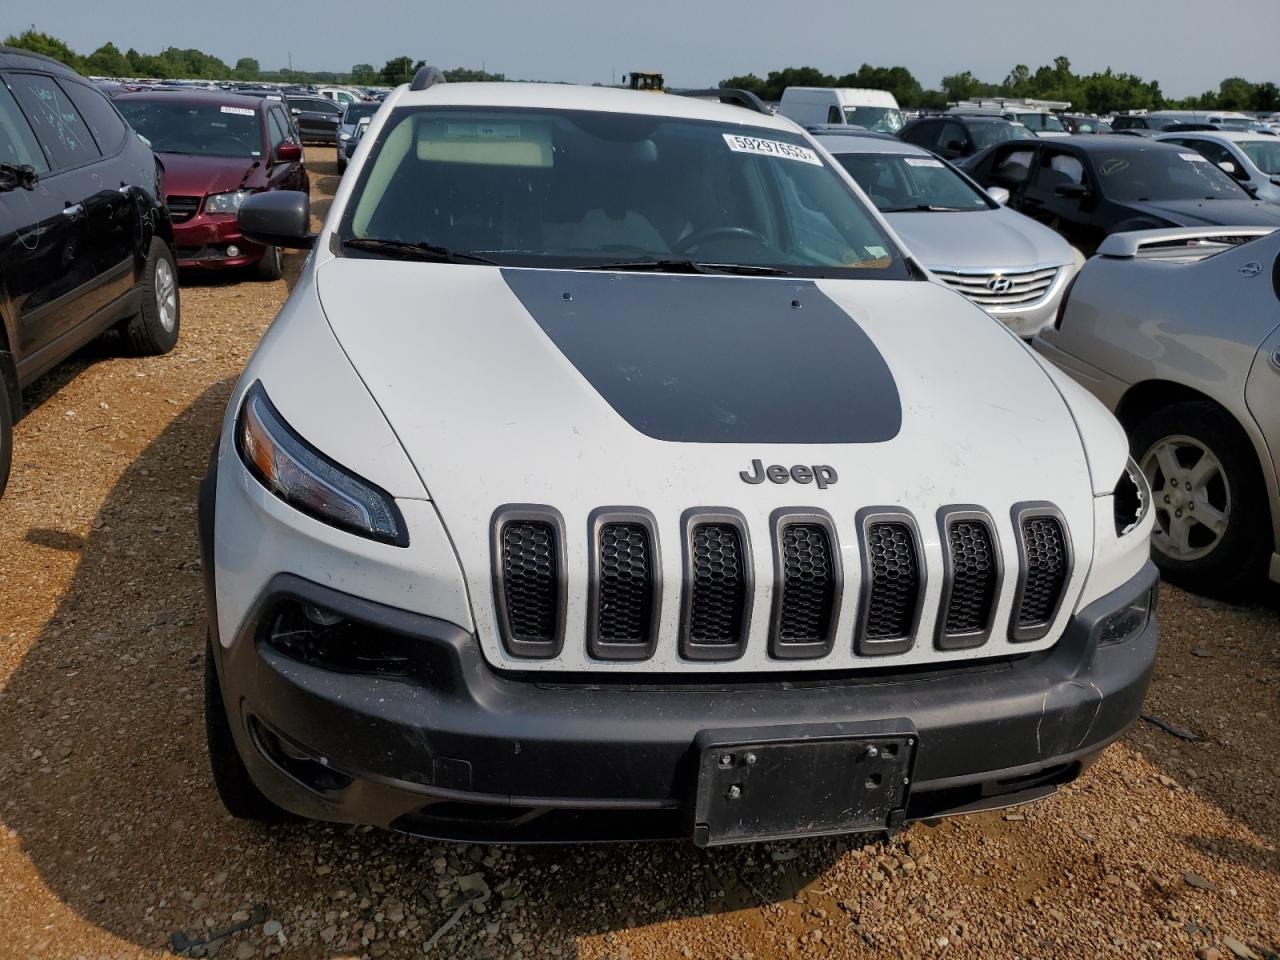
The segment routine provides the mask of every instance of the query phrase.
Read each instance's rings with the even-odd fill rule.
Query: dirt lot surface
[[[186,955],[237,958],[271,956],[679,958],[864,957],[1274,957],[1280,941],[1280,603],[1230,607],[1164,588],[1162,649],[1148,712],[1199,739],[1187,740],[1144,722],[1073,786],[1050,800],[1016,810],[912,827],[891,844],[815,841],[705,853],[686,844],[544,849],[446,846],[369,830],[307,824],[269,830],[230,819],[214,796],[204,744],[200,686],[204,625],[194,521],[196,490],[234,378],[287,294],[287,284],[232,280],[185,285],[181,344],[166,358],[128,359],[109,341],[98,343],[28,392],[28,413],[17,429],[13,481],[0,506],[0,958],[161,957],[194,940]],[[337,186],[332,151],[309,151],[314,188],[326,196]]]

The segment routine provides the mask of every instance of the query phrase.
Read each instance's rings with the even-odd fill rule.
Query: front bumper
[[[246,240],[240,230],[237,217],[231,214],[208,215],[202,210],[188,220],[174,224],[175,259],[179,268],[213,270],[251,266],[260,261],[266,251],[264,247]],[[227,255],[229,245],[239,248],[236,256]]]
[[[267,584],[233,643],[211,643],[234,737],[255,784],[277,805],[309,818],[372,824],[421,835],[479,843],[689,837],[699,738],[706,730],[781,728],[799,735],[836,724],[906,727],[919,739],[906,821],[1011,805],[1044,796],[1074,778],[1139,716],[1157,650],[1155,616],[1140,635],[1122,644],[1098,645],[1096,625],[1104,616],[1154,588],[1157,574],[1149,563],[1132,581],[1078,613],[1055,648],[1011,660],[893,674],[692,679],[688,682],[529,677],[499,673],[486,664],[472,635],[452,624],[369,602],[284,573]],[[265,628],[282,601],[316,603],[359,625],[356,637],[389,637],[412,652],[409,665],[394,670],[305,661],[271,641]],[[201,507],[202,538],[208,551],[211,497]],[[206,587],[211,615],[215,604],[206,553]],[[792,800],[802,812],[806,785],[798,784]]]

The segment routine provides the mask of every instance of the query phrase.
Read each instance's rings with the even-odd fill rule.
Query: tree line
[[[940,89],[927,89],[903,66],[881,67],[864,64],[855,72],[835,76],[811,67],[791,67],[771,72],[763,79],[753,73],[723,79],[719,86],[746,89],[766,100],[778,100],[787,86],[865,87],[890,91],[904,108],[944,109],[949,103],[983,97],[1030,98],[1070,102],[1075,110],[1099,114],[1138,109],[1202,109],[1280,111],[1280,88],[1271,81],[1256,83],[1237,77],[1223,79],[1218,88],[1183,100],[1165,97],[1157,81],[1146,81],[1135,75],[1107,70],[1084,75],[1073,73],[1068,57],[1058,56],[1052,63],[1032,71],[1027,65],[1017,64],[1000,83],[985,82],[968,71],[943,76]]]
[[[380,69],[370,64],[356,64],[347,72],[294,70],[287,68],[263,71],[257,58],[239,58],[233,66],[216,57],[199,50],[168,47],[156,54],[142,53],[132,48],[123,51],[109,41],[87,55],[81,55],[60,39],[38,31],[29,30],[6,38],[4,44],[54,58],[83,74],[95,76],[165,79],[188,79],[314,83],[349,83],[365,86],[383,85],[394,86],[408,82],[425,62],[405,56],[392,58]],[[504,80],[505,76],[467,68],[444,70],[445,77],[452,82]]]

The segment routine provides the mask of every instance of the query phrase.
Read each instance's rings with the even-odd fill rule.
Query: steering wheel
[[[769,243],[766,237],[760,233],[749,228],[738,226],[719,226],[697,231],[674,245],[675,251],[684,253],[708,240],[716,238],[746,238],[754,241],[763,247],[768,247]]]

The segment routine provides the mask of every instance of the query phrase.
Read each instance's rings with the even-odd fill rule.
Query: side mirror
[[[314,245],[315,235],[309,232],[310,222],[309,195],[300,191],[269,191],[251,195],[243,201],[238,213],[238,223],[243,236],[252,242],[264,245],[308,250]]]
[[[1055,196],[1066,198],[1082,199],[1091,195],[1091,191],[1085,185],[1076,183],[1064,183],[1057,186],[1054,191]]]
[[[301,146],[291,141],[285,141],[276,147],[274,154],[274,160],[278,163],[291,163],[301,161],[303,154]]]
[[[1007,205],[1011,196],[1009,190],[1003,187],[993,186],[986,190],[989,197],[1000,205]]]

